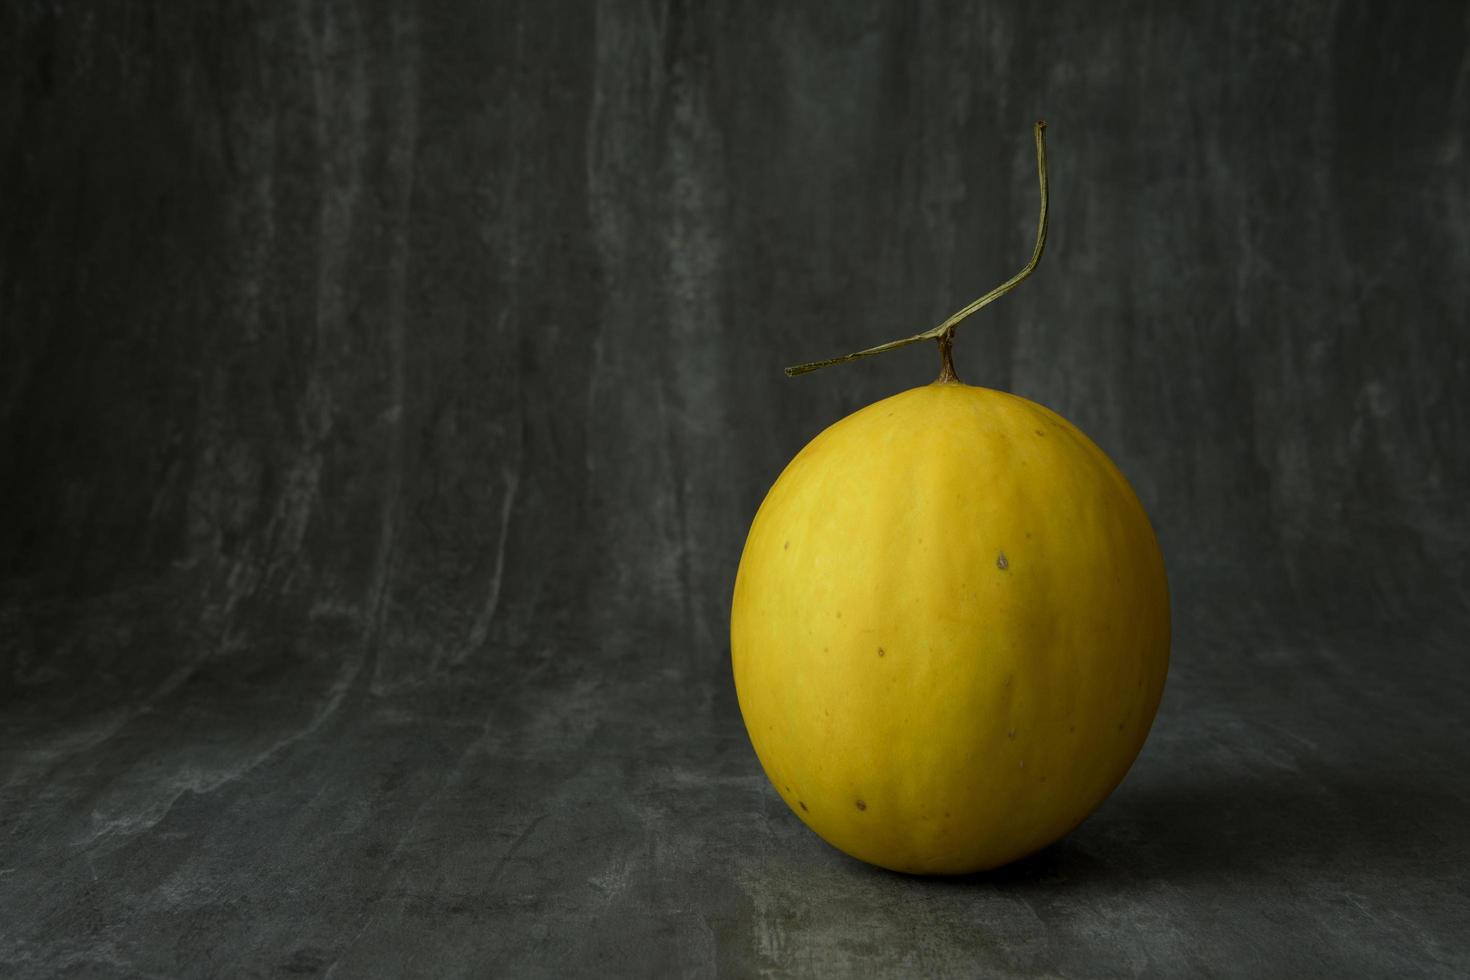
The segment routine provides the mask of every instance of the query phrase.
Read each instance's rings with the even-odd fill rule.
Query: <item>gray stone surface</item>
[[[0,7],[0,973],[8,977],[333,975],[1462,976],[1470,972],[1470,516],[1470,274],[1470,11],[1463,3],[1235,3],[1205,13],[1148,3],[770,5],[598,3],[66,4],[37,0]],[[792,381],[779,367],[916,332],[1011,273],[1027,252],[1035,207],[1029,124],[1049,119],[1055,206],[1052,245],[1036,279],[962,329],[955,351],[962,378],[1032,396],[1073,419],[1119,461],[1154,516],[1176,589],[1175,659],[1160,718],[1136,768],[1111,800],[1064,842],[1014,867],[964,880],[910,879],[855,864],[810,835],[766,785],[742,730],[728,674],[726,608],[743,533],[767,485],[807,438],[851,409],[933,375],[934,352],[914,349]]]

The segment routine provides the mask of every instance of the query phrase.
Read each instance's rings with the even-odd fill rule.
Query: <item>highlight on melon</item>
[[[1043,255],[1048,223],[1045,124],[1035,124],[1041,204],[1035,248],[1021,272],[927,332],[855,353],[786,369],[793,376],[932,338],[941,353],[936,380],[876,402],[833,424],[805,446],[780,474],[753,519],[737,573],[731,609],[732,668],[741,711],[756,754],[776,790],[800,819],[831,845],[863,861],[902,872],[949,874],[991,869],[1035,852],[1070,832],[1118,786],[1144,744],[1163,692],[1170,654],[1170,608],[1165,565],[1145,511],[1120,470],[1076,426],[1044,406],[1012,394],[965,384],[955,375],[951,351],[957,325],[1028,278]]]

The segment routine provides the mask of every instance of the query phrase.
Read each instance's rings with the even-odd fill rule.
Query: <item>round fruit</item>
[[[1170,631],[1166,572],[1149,522],[1133,491],[1106,455],[1064,418],[1021,397],[953,382],[936,382],[872,404],[827,429],[800,452],[778,479],[755,516],[737,573],[731,623],[733,667],[740,707],[760,762],[787,804],[825,840],[851,855],[896,871],[958,873],[994,867],[1039,849],[1073,829],[1122,779],[1145,740],[1165,683]]]
[[[1031,259],[1021,272],[925,333],[848,355],[786,369],[791,376],[933,338],[943,362],[938,382],[872,404],[830,427],[805,447],[781,474],[755,516],[737,572],[731,615],[732,661],[740,708],[759,760],[787,804],[824,839],[852,856],[898,871],[956,874],[995,867],[1042,848],[1078,825],[1121,781],[1146,739],[1165,684],[1171,632],[1165,567],[1145,512],[1123,476],[1102,451],[1063,417],[1021,397],[958,383],[950,354],[955,326],[1029,277],[1042,257],[1047,231],[1047,182],[1044,122],[1035,133],[1040,196],[1038,235]]]

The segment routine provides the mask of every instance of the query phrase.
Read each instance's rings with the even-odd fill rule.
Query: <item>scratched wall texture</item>
[[[84,4],[20,0],[0,6],[0,967],[5,976],[476,975],[1463,975],[1470,971],[1470,661],[1470,155],[1470,7],[1463,3],[1109,3],[778,4],[425,2]],[[820,428],[869,401],[931,378],[938,360],[920,347],[791,381],[779,367],[917,332],[1013,272],[1028,254],[1036,210],[1030,122],[1049,120],[1054,213],[1050,249],[1035,279],[964,326],[956,346],[961,377],[1031,396],[1071,417],[1121,464],[1153,515],[1174,579],[1177,636],[1171,684],[1148,747],[1116,797],[1063,843],[1006,871],[954,882],[902,878],[851,863],[807,832],[767,787],[744,737],[727,672],[726,606],[746,525],[778,469]]]

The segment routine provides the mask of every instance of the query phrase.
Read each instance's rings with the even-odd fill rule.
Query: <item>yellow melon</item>
[[[831,426],[808,444],[777,478],[754,519],[737,572],[731,612],[731,658],[739,703],[754,749],[774,786],[796,814],[829,843],[860,859],[898,871],[960,874],[999,866],[1050,844],[1080,823],[1122,780],[1146,739],[1164,688],[1169,656],[1170,614],[1165,566],[1147,516],[1127,481],[1105,454],[1065,418],[1022,397],[958,382],[950,349],[956,324],[1022,282],[1037,267],[1047,236],[1047,194],[1044,122],[1035,129],[1041,205],[1036,246],[1024,270],[928,332],[854,354],[787,369],[793,375],[927,339],[938,340],[943,362],[939,380],[872,404]]]
[[[827,429],[800,452],[776,481],[755,517],[738,569],[732,608],[731,643],[737,695],[752,743],[772,783],[797,815],[829,843],[865,861],[904,872],[957,873],[994,867],[1037,850],[1073,829],[1122,779],[1145,740],[1164,687],[1171,631],[1164,564],[1144,510],[1118,469],[1086,436],[1054,412],[1013,394],[940,381],[870,405]]]

